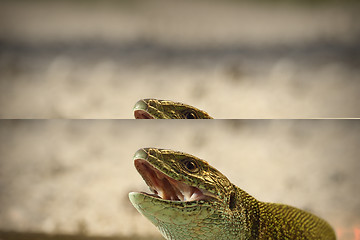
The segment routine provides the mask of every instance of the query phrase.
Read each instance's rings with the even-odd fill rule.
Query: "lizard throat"
[[[141,159],[135,159],[134,162],[136,168],[153,193],[153,194],[144,193],[146,194],[158,198],[165,200],[178,201],[194,201],[205,200],[211,198],[213,194],[205,190],[200,189],[186,184],[180,181],[178,181],[166,175],[158,170],[145,160]]]

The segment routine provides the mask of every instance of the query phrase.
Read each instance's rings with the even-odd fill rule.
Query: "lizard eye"
[[[187,170],[194,173],[198,171],[199,169],[195,161],[191,160],[185,160],[183,164],[186,170]]]
[[[189,112],[185,114],[186,119],[197,119],[197,117],[195,113],[193,112]]]

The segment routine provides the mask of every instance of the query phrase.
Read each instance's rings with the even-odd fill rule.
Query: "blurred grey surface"
[[[220,121],[189,120],[0,120],[0,231],[35,232],[54,234],[74,234],[86,236],[133,236],[160,237],[156,228],[133,208],[128,199],[128,192],[133,191],[150,191],[134,167],[132,157],[136,150],[142,147],[156,147],[184,151],[204,159],[226,175],[232,182],[260,200],[284,203],[311,211],[329,221],[337,231],[339,240],[351,239],[353,229],[360,228],[359,156],[360,128],[360,121],[356,120],[226,120]]]
[[[309,1],[305,3],[289,4],[293,1],[263,1],[255,4],[250,1],[167,1],[161,0],[141,1],[22,1],[0,1],[0,118],[132,118],[132,107],[140,98],[168,99],[194,105],[209,112],[214,118],[302,118],[325,117],[359,117],[360,67],[360,10],[358,1]]]

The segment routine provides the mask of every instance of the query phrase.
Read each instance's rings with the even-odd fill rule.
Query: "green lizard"
[[[152,194],[135,192],[129,194],[130,200],[136,209],[153,223],[167,240],[198,240],[202,239],[210,240],[214,239],[233,240],[316,240],[336,240],[335,233],[327,222],[308,212],[286,205],[261,202],[233,184],[220,172],[211,166],[207,162],[189,154],[170,150],[151,148],[144,148],[137,151],[134,157],[134,165],[152,191]]]
[[[136,119],[212,119],[212,117],[206,112],[189,105],[177,102],[167,100],[147,99],[142,99],[137,102],[134,107],[134,115]]]

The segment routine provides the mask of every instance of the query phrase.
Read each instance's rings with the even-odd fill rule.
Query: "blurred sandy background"
[[[145,120],[0,120],[0,231],[35,232],[57,234],[73,234],[83,236],[106,236],[127,237],[134,239],[156,237],[160,236],[156,228],[133,208],[127,197],[129,191],[149,191],[147,187],[133,165],[132,157],[136,150],[142,147],[152,147],[167,148],[187,152],[206,160],[222,172],[234,183],[260,200],[285,203],[311,211],[328,220],[338,232],[339,240],[354,239],[354,228],[360,229],[360,186],[359,163],[360,121],[356,120],[225,120],[221,121],[161,120],[157,121]]]
[[[280,1],[261,1],[255,4],[250,1],[167,1],[163,0],[145,1],[0,1],[0,118],[132,118],[132,107],[137,100],[149,97],[179,101],[194,105],[207,111],[215,118],[263,118],[359,117],[360,67],[360,14],[358,1]]]

